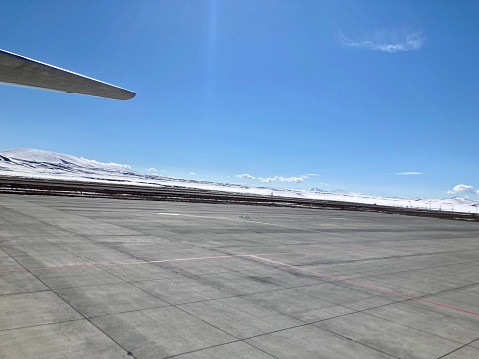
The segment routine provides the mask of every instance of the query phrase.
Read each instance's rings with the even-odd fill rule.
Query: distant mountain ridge
[[[36,149],[16,149],[14,150],[0,151],[0,174],[14,176],[41,178],[72,179],[72,180],[128,182],[132,184],[163,185],[210,184],[221,186],[244,187],[240,185],[230,185],[205,181],[189,180],[152,174],[145,174],[133,171],[129,165],[114,163],[106,163],[75,156]]]
[[[393,197],[389,198],[352,193],[348,193],[340,190],[334,191],[327,191],[314,187],[307,190],[296,190],[266,187],[257,187],[238,184],[222,183],[169,177],[152,174],[143,174],[132,170],[130,166],[116,163],[106,163],[69,155],[34,149],[17,149],[13,150],[0,151],[0,175],[7,176],[52,179],[83,181],[105,183],[121,183],[131,185],[161,186],[189,188],[256,195],[290,197],[384,205],[388,206],[421,208],[426,209],[476,213],[479,201],[472,201],[468,199],[460,198],[426,199]]]
[[[132,178],[142,177],[142,175],[131,170],[129,166],[112,163],[104,163],[68,155],[41,150],[31,149],[18,149],[0,152],[0,172],[6,175],[36,177],[59,178],[86,180],[113,180],[113,176],[118,182],[123,182],[128,178]]]

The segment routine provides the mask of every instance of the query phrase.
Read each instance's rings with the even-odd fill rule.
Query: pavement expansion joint
[[[0,195],[0,324],[0,357],[16,357],[11,354],[40,347],[47,357],[61,357],[68,353],[76,357],[130,357],[134,358],[217,357],[239,358],[239,348],[255,358],[369,358],[389,357],[407,359],[414,357],[445,358],[478,352],[479,304],[479,226],[475,223],[357,212],[277,207],[248,208],[236,205],[36,196]],[[85,335],[86,342],[71,342]],[[64,336],[65,329],[71,330],[72,337]]]

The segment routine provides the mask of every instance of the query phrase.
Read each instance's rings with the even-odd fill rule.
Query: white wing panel
[[[0,82],[47,89],[71,93],[75,93],[115,99],[122,100],[127,100],[134,97],[135,93],[94,79],[43,63],[12,53],[0,49]]]

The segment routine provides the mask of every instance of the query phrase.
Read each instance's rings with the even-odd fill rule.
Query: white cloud
[[[242,179],[246,179],[257,180],[264,183],[279,182],[297,183],[302,182],[308,177],[307,175],[299,177],[294,177],[296,176],[290,177],[275,176],[273,177],[256,177],[252,175],[248,174],[241,174],[234,176]]]
[[[236,175],[235,177],[245,179],[255,179],[255,177],[251,175],[247,174],[238,174],[240,175]]]
[[[411,51],[420,49],[426,40],[420,31],[412,32],[402,32],[400,35],[394,32],[383,30],[377,30],[370,34],[365,35],[358,39],[351,39],[347,37],[340,31],[339,35],[344,45],[346,46],[390,53],[404,51]]]
[[[190,175],[196,175],[196,173],[194,172],[189,172]]]
[[[421,175],[425,173],[420,172],[400,172],[398,173],[394,173],[397,175]]]
[[[265,178],[259,177],[258,180],[261,180],[259,181],[267,183],[274,182],[283,182],[296,183],[303,182],[305,178],[301,177],[289,177],[287,178],[279,176],[274,176],[276,177]]]
[[[474,193],[479,194],[479,190],[474,190],[474,187],[469,185],[459,184],[460,185],[456,185],[452,190],[447,191],[447,193],[452,194],[465,194]]]
[[[316,177],[321,176],[320,174],[310,173],[311,174],[307,174],[302,176],[303,178]]]
[[[153,172],[157,172],[159,171],[155,168],[149,168],[148,171]]]
[[[123,164],[113,163],[114,162],[107,163],[101,162],[94,160],[87,159],[82,157],[80,157],[81,160],[86,162],[91,165],[96,166],[105,166],[123,169],[131,169],[131,166]]]

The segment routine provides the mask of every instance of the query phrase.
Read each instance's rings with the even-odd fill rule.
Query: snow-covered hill
[[[69,155],[34,149],[18,149],[0,152],[0,175],[7,176],[17,176],[33,178],[73,180],[108,183],[119,183],[137,185],[181,187],[224,191],[237,193],[318,199],[372,204],[392,206],[417,208],[470,213],[476,213],[479,202],[461,198],[423,199],[400,198],[396,197],[389,198],[337,191],[333,192],[312,188],[308,190],[295,190],[247,186],[203,181],[189,180],[153,175],[142,174],[134,171],[127,165],[112,163],[105,163]]]

